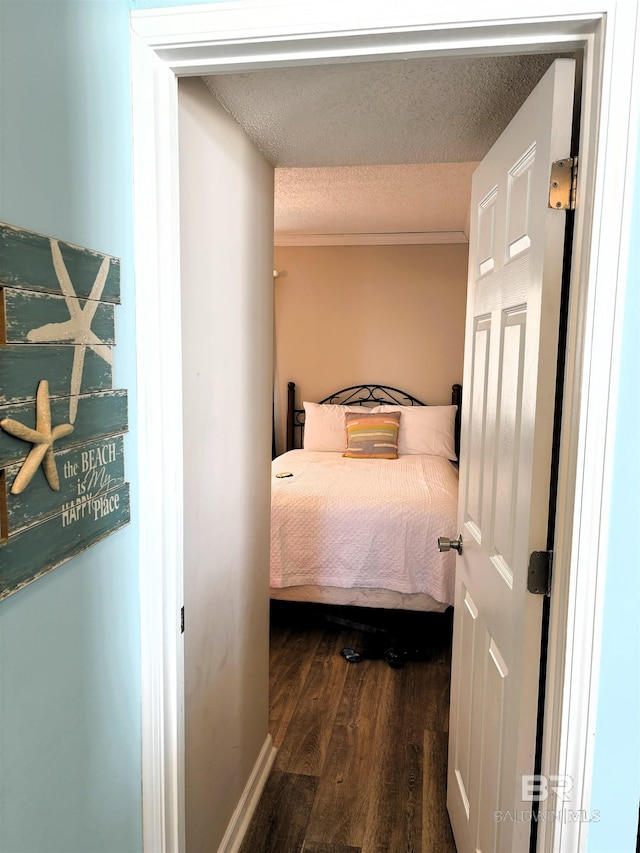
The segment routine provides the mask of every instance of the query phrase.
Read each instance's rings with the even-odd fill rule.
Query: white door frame
[[[182,600],[182,430],[177,413],[181,399],[180,260],[177,121],[177,77],[285,66],[428,56],[473,55],[585,49],[579,180],[575,230],[561,454],[542,773],[573,777],[572,810],[589,809],[598,679],[601,621],[608,530],[622,309],[626,284],[640,94],[640,72],[632,60],[639,39],[636,0],[519,0],[488,0],[480,10],[475,0],[457,0],[438,10],[420,0],[392,4],[385,0],[250,0],[131,13],[134,148],[135,254],[138,366],[139,491],[144,847],[152,852],[184,850],[184,816],[182,646],[178,617]],[[540,823],[539,851],[584,849],[586,823]]]

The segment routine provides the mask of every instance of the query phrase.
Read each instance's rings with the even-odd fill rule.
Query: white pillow
[[[305,413],[305,420],[303,446],[304,450],[345,452],[347,445],[347,440],[345,412],[362,412],[363,408],[359,406],[346,406],[303,402]]]
[[[457,406],[405,406],[381,405],[371,411],[376,412],[402,412],[398,439],[398,455],[420,454],[441,456],[453,461],[457,460],[455,449],[455,421]]]

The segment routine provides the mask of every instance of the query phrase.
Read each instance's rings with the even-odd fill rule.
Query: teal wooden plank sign
[[[125,481],[124,436],[128,427],[126,391],[112,389],[112,347],[115,343],[115,306],[120,300],[120,265],[118,259],[0,223],[0,600],[11,594],[130,522],[129,484]]]
[[[80,395],[78,399],[76,419],[73,432],[56,440],[56,448],[60,450],[73,445],[90,441],[102,437],[126,432],[128,428],[127,395],[125,390],[115,390],[96,393]],[[23,458],[25,449],[24,444],[21,440],[0,429],[0,469]],[[36,424],[36,412],[33,402],[0,406],[0,421],[7,419],[16,420],[35,430]],[[70,402],[68,396],[50,399],[51,418],[54,423],[61,423],[68,419]],[[3,351],[0,347],[0,360]]]

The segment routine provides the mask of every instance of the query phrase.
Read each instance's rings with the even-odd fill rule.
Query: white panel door
[[[458,851],[528,853],[531,803],[522,799],[522,776],[533,774],[539,673],[542,598],[526,591],[529,553],[546,547],[565,214],[548,208],[550,164],[569,155],[573,107],[574,61],[561,59],[554,63],[474,174],[472,196],[460,481],[459,522],[464,549],[457,559],[448,780],[448,807]]]

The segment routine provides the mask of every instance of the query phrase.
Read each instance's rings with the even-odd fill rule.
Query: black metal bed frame
[[[422,406],[426,405],[415,397],[399,389],[390,386],[374,384],[352,386],[342,389],[319,401],[320,404],[350,405],[385,405]],[[295,382],[289,382],[287,390],[286,451],[293,450],[296,446],[301,447],[304,429],[305,415],[304,409],[295,409]],[[452,386],[451,404],[457,406],[455,425],[455,446],[456,454],[459,459],[462,391],[462,387],[459,383]],[[296,442],[296,430],[300,440]]]

